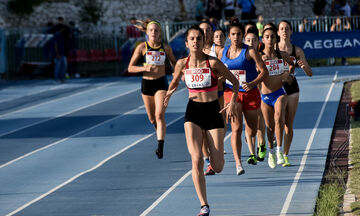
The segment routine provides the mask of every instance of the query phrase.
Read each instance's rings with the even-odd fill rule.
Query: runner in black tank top
[[[142,81],[142,85],[141,89],[142,97],[148,117],[149,121],[154,125],[156,132],[158,143],[158,148],[154,151],[160,160],[163,156],[163,149],[166,130],[165,117],[165,109],[163,109],[163,100],[168,88],[168,82],[166,78],[165,61],[167,58],[174,67],[176,61],[171,48],[169,45],[162,43],[161,38],[162,31],[161,30],[161,25],[155,21],[149,20],[143,23],[146,25],[143,27],[148,37],[148,41],[142,43],[137,46],[130,61],[128,69],[129,73],[136,73],[143,72]],[[136,63],[142,60],[143,65],[140,66]]]
[[[282,166],[291,166],[288,156],[290,147],[293,137],[293,124],[295,116],[299,101],[299,88],[297,80],[295,75],[290,83],[282,83],[288,95],[288,102],[286,107],[285,118],[285,125],[284,148],[284,156],[285,162]],[[304,53],[302,49],[294,45],[290,42],[290,38],[292,33],[292,26],[288,21],[284,20],[279,23],[279,29],[278,33],[280,37],[280,41],[278,44],[279,49],[291,55],[292,59],[297,62],[295,64],[302,68],[306,75],[312,76],[312,71],[305,57]]]

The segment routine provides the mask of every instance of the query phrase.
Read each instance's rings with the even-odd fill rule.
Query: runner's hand
[[[300,67],[303,69],[305,66],[304,62],[302,60],[298,60],[297,63],[299,66]]]
[[[168,103],[172,94],[175,92],[176,88],[175,88],[171,90],[168,90],[165,96],[164,97],[164,104],[163,102],[164,107],[167,107],[168,105]]]
[[[246,91],[248,92],[249,91],[253,88],[253,85],[247,82],[243,82],[242,84],[242,88]]]
[[[156,69],[156,65],[151,64],[147,64],[145,67],[145,71],[148,72],[154,72]]]

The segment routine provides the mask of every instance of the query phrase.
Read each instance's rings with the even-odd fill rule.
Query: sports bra
[[[156,65],[165,65],[166,55],[166,53],[162,42],[160,46],[161,47],[154,49],[156,48],[152,48],[146,41],[146,51],[144,55],[143,56],[143,65],[151,64]]]
[[[185,72],[185,82],[190,93],[197,92],[204,92],[217,91],[218,87],[218,79],[213,72],[210,66],[209,60],[207,55],[206,62],[206,67],[204,68],[189,68],[189,61],[190,57],[189,55],[186,61]]]

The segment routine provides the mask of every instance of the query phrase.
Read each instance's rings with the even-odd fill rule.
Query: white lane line
[[[92,91],[98,89],[107,87],[111,85],[116,84],[116,82],[112,82],[114,83],[110,83],[103,85],[99,86],[95,88],[90,89],[83,91],[77,93],[72,95],[66,95],[62,97],[52,100],[37,104],[17,110],[3,114],[0,115],[0,118],[16,113],[26,110],[43,105],[56,101],[70,97],[78,95],[85,93],[89,91]]]
[[[50,118],[35,122],[31,124],[15,129],[11,131],[6,132],[2,134],[0,134],[0,137],[13,133],[17,131],[40,124],[57,118],[65,116],[83,109],[85,109],[89,107],[94,106],[101,103],[112,100],[116,98],[121,97],[128,94],[132,93],[139,90],[141,88],[136,88],[138,89],[131,90],[126,92],[119,95],[116,95],[112,97],[104,99],[100,101],[80,107],[71,111],[58,115],[54,117]]]
[[[335,84],[334,82],[332,82],[332,83],[329,90],[325,100],[318,117],[309,139],[305,150],[298,170],[294,178],[293,182],[289,191],[286,198],[281,211],[279,215],[284,216],[286,215],[297,186],[302,173],[305,167],[306,161],[312,144],[319,125],[330,97],[332,91]],[[337,77],[338,72],[337,70],[332,81],[334,81]]]
[[[59,88],[63,88],[65,86],[54,86],[56,87],[52,87],[47,89],[41,89],[43,90],[36,91],[32,93],[26,94],[19,97],[12,98],[2,99],[1,98],[0,103],[7,102],[13,100],[20,99],[18,98],[26,97],[42,93],[47,91],[54,90]],[[2,93],[7,93],[5,92],[4,92]]]
[[[151,205],[142,213],[141,212],[140,216],[145,216],[148,214],[162,201],[174,190],[175,190],[177,186],[178,186],[188,177],[189,177],[192,172],[192,170],[190,170],[183,176],[173,185],[165,192]],[[230,138],[232,133],[230,132],[224,139],[224,144],[226,140]]]
[[[15,214],[47,196],[61,188],[72,182],[83,175],[93,171],[101,166],[113,158],[117,156],[146,139],[156,134],[154,132],[136,141],[119,151],[105,159],[93,167],[76,175],[59,185],[45,193],[29,202],[10,213],[9,213],[5,216],[10,216]],[[185,116],[182,115],[169,123],[167,126],[169,126],[173,124]]]
[[[128,115],[142,108],[144,108],[144,105],[143,105],[124,113],[120,115],[102,122],[84,130],[77,133],[68,137],[62,139],[50,144],[43,147],[35,150],[17,158],[10,161],[4,164],[0,165],[0,169],[5,167],[15,162],[25,158],[38,152],[46,149],[56,145],[69,139],[77,136],[81,134],[91,130],[97,127],[107,123],[111,121],[115,120],[123,116]],[[187,88],[184,88],[174,93],[175,94],[179,93],[186,89]]]

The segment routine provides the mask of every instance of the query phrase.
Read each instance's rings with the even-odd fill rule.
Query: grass
[[[352,148],[350,153],[350,157],[352,166],[350,173],[351,182],[350,180],[350,190],[354,193],[357,198],[357,202],[351,204],[351,207],[354,215],[360,215],[360,122],[358,121],[354,121],[354,119],[351,123],[351,142]],[[360,81],[358,81],[353,83],[351,89],[352,98],[355,102],[360,100]]]
[[[337,216],[339,212],[340,208],[339,207],[343,200],[343,196],[345,192],[345,185],[344,178],[345,172],[340,170],[335,169],[328,172],[324,178],[326,183],[322,185],[319,190],[319,195],[316,201],[316,210],[314,215],[319,216]]]
[[[327,66],[328,64],[328,59],[308,59],[308,62],[311,67],[323,66]],[[358,57],[351,57],[347,58],[346,59],[349,65],[359,65],[360,63],[360,58]],[[335,58],[336,60],[335,65],[339,65],[338,66],[342,65],[341,58]]]

